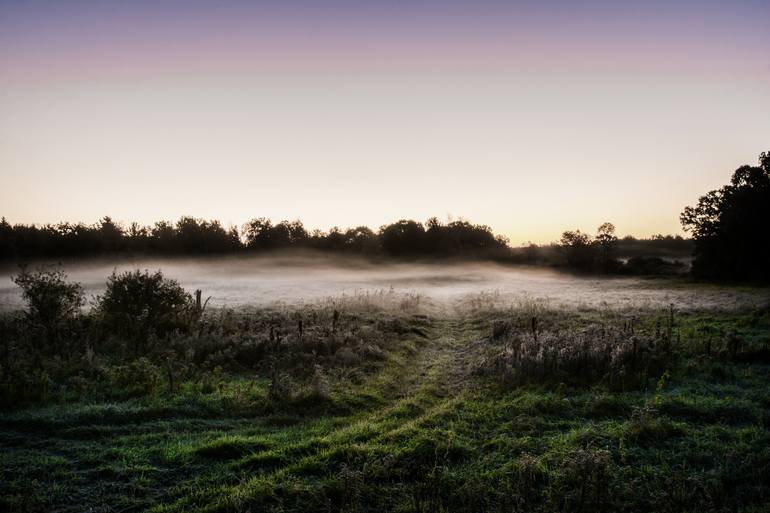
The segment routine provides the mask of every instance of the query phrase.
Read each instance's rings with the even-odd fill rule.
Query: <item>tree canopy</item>
[[[94,225],[63,223],[40,226],[8,223],[4,218],[0,219],[0,260],[61,257],[78,257],[124,253],[136,253],[174,255],[217,254],[270,251],[291,248],[300,248],[356,254],[407,257],[480,256],[495,257],[509,257],[507,238],[495,236],[490,227],[463,221],[443,223],[432,217],[425,225],[413,220],[402,220],[382,226],[377,233],[363,225],[343,230],[334,226],[327,232],[316,230],[309,232],[299,220],[274,222],[266,218],[256,218],[244,224],[241,230],[233,226],[225,227],[217,220],[210,221],[186,216],[173,223],[164,220],[147,227],[132,222],[127,228],[106,216]]]
[[[590,235],[579,230],[563,232],[560,242],[560,247],[568,267],[582,271],[588,271],[609,272],[617,270],[617,262],[614,256],[615,247],[617,240],[615,233],[615,227],[612,223],[606,222],[598,226],[596,235],[593,239]]]
[[[770,221],[770,151],[760,154],[758,166],[743,165],[734,172],[730,183],[699,198],[697,205],[686,207],[680,217],[683,228],[692,233],[695,243],[692,271],[694,275],[701,278],[745,281],[770,282],[770,231],[767,226]]]

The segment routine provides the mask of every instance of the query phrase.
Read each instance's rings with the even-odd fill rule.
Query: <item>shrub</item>
[[[20,273],[13,278],[14,283],[22,289],[23,298],[27,303],[27,318],[34,328],[42,330],[43,342],[49,348],[56,345],[62,329],[79,311],[84,301],[84,294],[82,286],[77,283],[68,283],[64,271],[52,269],[32,271],[22,268]]]
[[[149,339],[163,337],[175,331],[187,329],[194,317],[194,311],[192,297],[176,281],[165,278],[160,271],[153,272],[136,270],[118,274],[114,272],[108,279],[106,291],[103,296],[97,298],[97,311],[103,328],[105,332],[116,336],[131,344],[135,355],[147,349]]]
[[[124,365],[114,367],[107,369],[107,376],[110,387],[110,395],[123,398],[138,397],[144,396],[152,393],[157,389],[161,381],[161,370],[146,358],[142,357],[131,363]]]
[[[17,369],[11,373],[7,373],[0,369],[0,407],[12,407],[27,403],[44,401],[50,398],[54,390],[54,384],[50,376],[45,370],[39,369],[33,369],[27,370]]]
[[[687,270],[687,265],[679,261],[669,261],[659,257],[653,256],[654,257],[636,256],[628,259],[622,269],[626,274],[643,275],[671,275],[684,274]]]

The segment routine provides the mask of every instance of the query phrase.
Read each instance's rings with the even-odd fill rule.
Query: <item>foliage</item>
[[[381,240],[383,250],[387,253],[392,255],[419,254],[424,252],[426,248],[425,244],[426,238],[425,229],[421,223],[410,220],[401,220],[397,222],[380,228]]]
[[[589,270],[593,265],[595,257],[592,245],[591,236],[578,230],[573,231],[565,231],[562,235],[560,242],[568,266],[574,268],[584,270]]]
[[[560,318],[552,312],[541,311],[539,316],[531,316],[524,327],[521,317],[497,318],[491,321],[492,335],[487,346],[479,348],[483,358],[479,366],[481,372],[495,375],[508,386],[518,386],[524,384],[566,384],[572,386],[592,386],[602,384],[612,390],[623,390],[647,387],[650,379],[654,379],[676,363],[674,348],[674,313],[671,309],[663,327],[659,323],[653,332],[640,331],[631,320],[622,319],[611,323],[590,322],[584,326],[576,325],[574,320]]]
[[[32,329],[40,328],[42,332],[42,342],[48,346],[54,346],[59,340],[60,333],[65,326],[80,310],[84,302],[84,291],[80,284],[66,282],[66,275],[62,270],[53,269],[31,271],[23,267],[19,274],[13,278],[14,283],[21,288],[23,297],[27,304],[26,315]]]
[[[628,259],[621,270],[626,274],[652,276],[659,275],[684,275],[688,270],[688,266],[680,261],[672,261],[657,257],[650,257],[636,256]]]
[[[376,232],[363,225],[344,230],[334,226],[327,233],[320,230],[308,231],[299,220],[274,223],[268,218],[256,218],[244,224],[240,232],[235,226],[225,229],[219,222],[183,217],[176,223],[161,221],[150,227],[132,223],[126,228],[106,217],[95,225],[67,224],[38,226],[32,225],[10,225],[4,218],[0,222],[0,259],[40,257],[83,256],[125,252],[169,255],[242,254],[296,249],[323,251],[372,257],[415,258],[458,258],[487,259],[507,263],[519,263],[567,267],[582,272],[643,274],[650,268],[650,274],[679,274],[687,269],[676,269],[666,264],[677,259],[688,258],[692,248],[692,241],[678,236],[657,235],[647,239],[636,239],[629,236],[618,240],[612,223],[601,224],[595,238],[578,230],[564,232],[559,244],[543,245],[527,244],[519,248],[510,247],[507,237],[494,234],[490,227],[461,220],[443,223],[433,216],[424,224],[411,220],[402,220],[383,226]],[[662,258],[665,265],[650,265],[638,260],[628,266],[620,264],[618,258]]]
[[[760,154],[758,166],[743,165],[734,172],[730,183],[701,197],[696,206],[685,208],[680,217],[683,228],[692,232],[695,242],[694,259],[692,269],[695,276],[703,278],[766,282],[770,281],[770,240],[767,229],[767,221],[770,217],[770,152]]]
[[[276,249],[305,243],[308,238],[308,234],[301,222],[297,220],[293,222],[283,221],[275,225],[268,219],[262,218],[250,220],[246,225],[244,225],[243,232],[246,243],[246,247],[250,249]]]
[[[211,342],[243,333],[236,344],[245,345],[260,332],[269,341],[269,326],[285,340],[298,333],[297,311],[303,315],[303,340],[331,330],[335,309],[341,312],[336,329],[340,339],[377,337],[388,353],[374,371],[352,379],[345,366],[292,364],[285,360],[283,369],[306,377],[301,392],[274,402],[267,393],[268,382],[254,376],[254,368],[187,375],[173,394],[160,385],[163,371],[159,354],[108,367],[101,388],[124,388],[127,393],[64,399],[52,374],[45,403],[0,415],[0,443],[6,449],[0,464],[0,509],[7,511],[100,509],[106,504],[128,511],[180,512],[185,511],[399,511],[403,512],[554,511],[764,511],[770,494],[766,475],[770,464],[770,437],[768,433],[767,364],[718,359],[728,379],[714,379],[709,368],[717,358],[702,352],[701,326],[722,325],[748,338],[767,336],[767,314],[730,316],[712,310],[677,315],[672,332],[684,335],[673,350],[681,355],[662,379],[650,379],[650,387],[616,392],[602,382],[572,386],[549,381],[506,387],[490,377],[468,374],[480,347],[500,345],[485,338],[491,321],[505,312],[457,312],[422,324],[426,338],[409,332],[415,315],[398,315],[399,310],[362,308],[338,301],[295,310],[217,311],[211,320]],[[540,310],[538,340],[547,332],[614,324],[654,338],[660,311]],[[505,309],[509,331],[530,330],[530,308]],[[400,344],[384,328],[397,325],[400,318],[406,329]],[[660,336],[669,330],[663,321]]]
[[[136,357],[147,349],[149,341],[153,338],[163,337],[175,331],[187,328],[194,317],[192,297],[176,281],[165,278],[160,271],[153,272],[136,270],[118,274],[114,272],[108,279],[105,293],[97,299],[95,306],[99,322],[105,333],[120,338],[130,344]]]
[[[597,228],[597,234],[593,238],[589,235],[578,230],[564,232],[561,237],[560,244],[567,266],[580,271],[592,271],[607,272],[616,271],[621,267],[615,258],[615,248],[617,241],[615,234],[615,227],[611,223],[605,222]]]
[[[26,318],[13,313],[0,314],[0,384],[3,390],[2,407],[12,407],[31,402],[48,401],[53,395],[68,400],[86,397],[114,398],[143,397],[162,391],[173,395],[193,382],[196,389],[210,393],[221,384],[223,376],[246,372],[272,380],[282,400],[300,400],[303,396],[313,408],[324,406],[316,399],[329,400],[332,396],[332,381],[342,376],[355,381],[379,368],[392,350],[400,345],[400,339],[412,333],[423,333],[424,319],[407,322],[408,316],[419,308],[419,301],[410,295],[404,297],[391,291],[361,293],[302,307],[250,312],[213,309],[204,316],[193,307],[189,296],[175,281],[166,279],[158,272],[134,271],[110,276],[105,294],[98,298],[93,309],[81,313],[61,335],[56,346],[40,346],[38,335],[29,330]]]
[[[489,227],[458,220],[443,225],[435,217],[428,220],[427,229],[420,222],[403,220],[382,227],[376,233],[367,227],[360,226],[343,230],[335,226],[327,232],[316,230],[309,232],[299,220],[274,223],[269,219],[257,218],[245,223],[240,233],[236,227],[224,228],[219,221],[210,221],[183,216],[175,223],[160,221],[151,226],[144,226],[134,223],[125,228],[107,216],[94,225],[61,223],[56,225],[11,225],[3,218],[0,222],[0,259],[19,258],[97,255],[122,252],[165,254],[216,254],[280,250],[290,248],[301,248],[363,255],[416,256],[444,257],[449,256],[470,256],[505,259],[511,256],[505,237],[494,235]]]

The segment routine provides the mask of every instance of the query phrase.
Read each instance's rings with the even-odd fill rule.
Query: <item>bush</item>
[[[121,398],[141,397],[152,393],[157,390],[162,380],[161,370],[144,356],[126,365],[117,366],[107,369],[107,376],[109,388],[109,395]]]
[[[67,283],[64,271],[51,269],[46,270],[32,271],[22,268],[20,273],[13,278],[14,283],[22,289],[23,298],[27,303],[26,315],[33,328],[42,331],[42,341],[49,348],[56,346],[62,329],[79,311],[84,301],[84,294],[82,286],[77,283]]]
[[[148,340],[161,338],[175,331],[183,331],[188,328],[195,315],[192,297],[176,281],[165,278],[160,271],[153,272],[136,270],[118,274],[114,272],[108,279],[106,291],[103,296],[97,298],[97,312],[102,326],[105,332],[118,337],[132,346],[135,356],[148,349]]]
[[[652,257],[636,256],[628,259],[622,269],[626,274],[643,275],[671,275],[684,274],[687,270],[687,265],[679,261],[669,261],[659,257]]]
[[[54,384],[50,376],[45,370],[39,369],[28,369],[30,370],[17,369],[9,373],[0,368],[0,408],[12,407],[27,403],[44,401],[50,398],[54,390]]]

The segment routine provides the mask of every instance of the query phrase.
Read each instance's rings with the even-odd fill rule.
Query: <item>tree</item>
[[[594,239],[594,244],[598,246],[599,251],[597,264],[600,270],[605,271],[610,271],[615,264],[615,260],[613,256],[614,250],[617,240],[615,233],[615,227],[612,223],[606,222],[598,226],[597,233]]]
[[[160,221],[155,223],[155,224],[150,231],[150,248],[162,253],[170,253],[175,251],[175,243],[176,239],[174,226],[169,221]]]
[[[103,251],[112,252],[122,249],[124,230],[119,224],[114,222],[109,216],[105,216],[100,221],[98,229],[98,233]]]
[[[14,229],[7,221],[5,217],[0,218],[0,259],[10,258],[14,253]]]
[[[257,218],[250,221],[243,226],[242,232],[246,241],[246,246],[250,249],[268,249],[272,247],[272,223],[269,219],[263,218]]]
[[[236,249],[241,245],[237,231],[225,229],[219,221],[208,221],[191,217],[183,217],[177,222],[174,234],[178,249],[189,254],[224,253]]]
[[[377,236],[372,230],[365,226],[358,226],[358,227],[348,229],[345,233],[345,247],[356,253],[372,254],[377,252],[379,249],[379,242]]]
[[[561,247],[566,259],[568,266],[577,269],[586,271],[591,269],[594,261],[592,247],[592,241],[591,236],[578,230],[573,231],[567,231],[563,232],[560,242]]]
[[[425,241],[425,231],[422,224],[411,220],[401,220],[395,223],[381,227],[379,234],[382,246],[385,252],[392,255],[410,255],[419,254],[424,251]]]
[[[770,215],[770,151],[759,156],[759,166],[742,166],[733,173],[730,183],[717,190],[713,190],[700,197],[696,207],[687,206],[679,217],[684,229],[692,233],[695,243],[692,271],[695,276],[707,279],[724,279],[744,281],[770,282],[770,232],[767,225]]]

